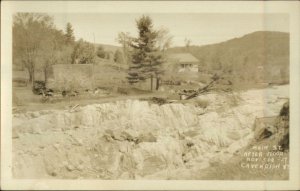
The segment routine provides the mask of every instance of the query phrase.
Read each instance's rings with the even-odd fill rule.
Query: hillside
[[[258,32],[251,33],[239,38],[236,38],[220,43],[202,46],[191,46],[187,49],[186,47],[177,47],[167,50],[170,53],[190,52],[201,61],[201,69],[210,73],[220,72],[233,76],[235,80],[240,81],[247,82],[251,81],[260,82],[287,83],[289,79],[289,34],[287,33],[280,32],[258,31]]]

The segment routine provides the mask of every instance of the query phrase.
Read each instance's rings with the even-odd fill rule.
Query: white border
[[[299,65],[300,25],[300,3],[296,1],[290,2],[282,2],[278,1],[268,2],[247,1],[247,2],[238,1],[232,2],[228,1],[224,2],[192,1],[132,1],[128,2],[124,1],[114,1],[110,2],[106,1],[91,1],[87,2],[79,1],[46,1],[42,2],[38,1],[5,1],[1,3],[1,112],[1,189],[41,189],[45,190],[56,189],[72,190],[79,189],[91,190],[108,189],[118,190],[120,189],[135,190],[139,190],[143,189],[152,190],[197,190],[201,189],[212,190],[275,190],[300,189],[299,145],[300,141],[299,110],[300,106],[299,97],[300,93],[299,88],[299,79],[300,69]],[[11,41],[12,37],[12,18],[11,16],[13,12],[50,12],[79,13],[77,12],[112,13],[184,13],[285,13],[289,14],[290,22],[290,99],[291,106],[290,131],[291,136],[290,145],[290,179],[287,181],[201,181],[182,180],[178,181],[168,180],[151,181],[139,180],[52,180],[38,179],[34,180],[30,179],[22,180],[12,179],[11,168],[11,159],[12,141],[11,136],[12,110],[12,45]]]

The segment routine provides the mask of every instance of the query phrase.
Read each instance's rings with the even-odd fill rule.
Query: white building
[[[173,68],[179,72],[184,72],[188,71],[197,72],[200,70],[198,68],[199,62],[200,61],[191,54],[189,53],[174,53],[168,55],[168,63],[169,67],[171,64]]]

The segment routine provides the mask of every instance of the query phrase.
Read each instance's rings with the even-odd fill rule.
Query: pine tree
[[[74,31],[72,27],[71,23],[67,23],[66,28],[66,35],[65,33],[66,40],[66,44],[69,45],[74,43],[75,42]]]
[[[156,77],[156,78],[163,72],[161,65],[163,61],[163,58],[157,46],[157,42],[158,32],[154,30],[151,18],[148,16],[143,16],[136,22],[139,33],[138,38],[133,39],[133,43],[131,45],[133,49],[132,60],[132,64],[129,69],[129,73],[128,79],[131,84],[151,78],[151,91],[152,89],[153,78]]]

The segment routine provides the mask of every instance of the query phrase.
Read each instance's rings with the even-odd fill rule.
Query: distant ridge
[[[273,35],[276,36],[276,35],[281,36],[289,36],[289,33],[285,32],[273,31],[254,31],[256,32],[249,33],[239,37],[234,38],[220,42],[208,44],[202,45],[192,45],[189,47],[197,47],[202,48],[210,46],[213,46],[230,42],[241,39],[248,38],[249,38]],[[183,46],[177,46],[167,49],[171,52],[179,50],[182,51],[184,51],[180,49],[185,49],[185,47]]]
[[[106,44],[94,43],[96,44],[94,44],[96,48],[100,46],[102,46],[103,47],[105,51],[109,51],[114,52],[119,49],[120,50],[121,50],[121,46],[110,45]]]
[[[201,46],[190,46],[189,48],[183,47],[177,47],[168,49],[167,53],[178,53],[189,52],[201,61],[201,67],[212,73],[216,71],[222,71],[231,75],[235,75],[236,79],[248,81],[255,80],[259,81],[271,82],[279,80],[280,81],[288,81],[289,77],[289,33],[268,31],[258,31],[246,35],[219,43]],[[257,75],[259,67],[263,72],[260,77]]]
[[[231,39],[223,42],[212,44],[199,46],[193,45],[188,48],[184,47],[175,47],[167,49],[167,53],[190,53],[200,61],[200,69],[212,74],[215,73],[221,72],[233,77],[236,81],[250,82],[254,81],[258,82],[277,83],[289,83],[289,33],[272,31],[257,31],[240,37]],[[104,44],[95,44],[96,47],[101,46],[107,51],[115,52],[117,49],[122,50],[121,46],[117,46]]]

